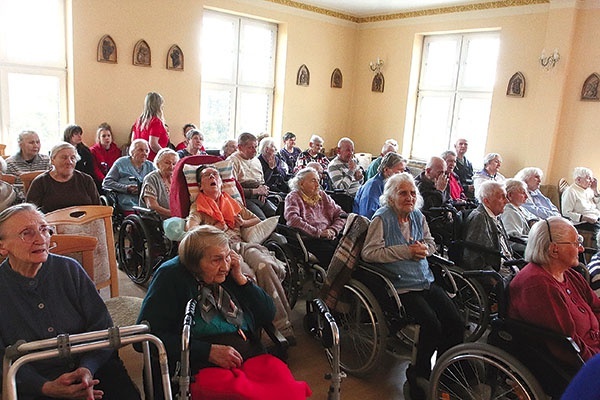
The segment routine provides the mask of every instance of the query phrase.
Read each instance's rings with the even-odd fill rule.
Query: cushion
[[[224,160],[208,165],[218,170],[223,184],[222,190],[228,194],[237,201],[243,204],[242,197],[237,188],[232,172],[232,165],[230,160]],[[198,183],[196,179],[196,171],[201,165],[191,165],[185,164],[183,167],[183,171],[188,188],[191,203],[194,203],[199,191],[198,187]]]
[[[274,216],[264,220],[253,226],[241,229],[241,237],[244,242],[251,243],[257,243],[259,244],[265,241],[273,232],[277,226],[279,218],[279,216]]]

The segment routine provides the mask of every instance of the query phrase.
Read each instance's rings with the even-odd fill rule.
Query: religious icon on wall
[[[525,91],[525,84],[526,84],[524,76],[521,72],[516,72],[510,79],[507,88],[506,95],[514,97],[524,97]]]
[[[372,90],[374,92],[378,92],[382,93],[384,92],[384,88],[385,80],[383,74],[379,71],[373,78],[371,91]]]
[[[331,80],[331,87],[334,88],[342,88],[343,82],[343,77],[340,69],[339,68],[335,68],[332,73]]]
[[[304,64],[300,66],[300,67],[297,74],[297,80],[296,84],[300,86],[309,86],[310,82],[310,73],[306,65]]]
[[[134,48],[133,55],[133,65],[144,66],[151,66],[151,52],[150,48],[148,44],[145,40],[139,40],[136,44]]]
[[[184,56],[182,50],[176,45],[172,45],[168,52],[167,59],[167,69],[172,70],[176,70],[183,71],[184,67]]]
[[[117,49],[116,45],[114,41],[110,35],[104,35],[100,40],[98,44],[97,51],[97,61],[107,63],[117,63]]]
[[[598,91],[600,82],[600,75],[596,73],[592,73],[586,80],[582,88],[581,96],[581,100],[592,101],[599,101],[600,99]]]

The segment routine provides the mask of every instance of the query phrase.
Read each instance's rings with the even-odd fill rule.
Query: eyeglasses
[[[55,230],[54,226],[44,225],[40,225],[37,229],[31,228],[27,228],[22,231],[18,234],[19,238],[26,244],[32,244],[36,239],[38,234],[42,236],[44,239],[48,239],[54,234]]]
[[[574,245],[578,247],[583,246],[584,240],[583,236],[579,235],[578,234],[577,241],[575,242],[571,242],[567,241],[557,242],[554,241],[551,232],[550,225],[547,219],[544,219],[545,222],[547,227],[550,242],[552,243],[559,244],[569,244]]]

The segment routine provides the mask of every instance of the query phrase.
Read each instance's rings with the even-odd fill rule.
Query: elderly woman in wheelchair
[[[139,202],[140,205],[156,212],[164,219],[171,217],[169,198],[171,182],[175,164],[179,159],[178,154],[173,150],[169,148],[164,148],[159,150],[154,160],[154,165],[156,169],[145,176],[141,188]]]
[[[191,205],[190,214],[187,221],[187,230],[200,225],[212,225],[225,232],[234,251],[242,256],[242,264],[246,273],[255,274],[258,284],[274,298],[276,307],[275,327],[293,342],[294,335],[292,326],[289,319],[290,307],[281,283],[286,273],[285,267],[261,244],[244,241],[242,237],[242,228],[261,227],[266,226],[270,221],[262,221],[249,210],[235,200],[227,193],[222,191],[222,181],[218,171],[214,167],[202,166],[196,171],[199,188],[199,193],[194,204]]]
[[[138,319],[148,321],[154,333],[162,339],[166,346],[171,368],[180,360],[181,342],[181,325],[188,299],[197,299],[197,306],[193,315],[194,323],[191,332],[191,350],[189,359],[192,374],[197,376],[191,387],[192,398],[212,398],[210,394],[220,393],[223,398],[305,398],[311,391],[304,382],[296,382],[283,362],[265,354],[260,337],[261,327],[271,324],[275,314],[275,306],[270,296],[242,272],[241,257],[229,247],[229,237],[221,230],[212,226],[202,226],[193,229],[186,234],[179,247],[179,256],[167,262],[158,269],[146,295]],[[268,383],[252,381],[252,374],[270,377]],[[272,392],[269,397],[260,397],[265,391],[267,385]]]
[[[382,197],[382,206],[375,214],[369,227],[362,252],[363,260],[373,263],[395,276],[392,281],[405,310],[420,326],[416,358],[415,363],[409,367],[406,373],[412,399],[426,398],[423,387],[416,382],[418,378],[428,379],[431,371],[431,358],[436,349],[440,355],[453,346],[462,342],[464,333],[464,322],[454,304],[446,292],[434,282],[434,277],[426,258],[435,252],[435,245],[424,216],[416,207],[418,200],[418,192],[411,174],[402,173],[389,178],[385,185]]]

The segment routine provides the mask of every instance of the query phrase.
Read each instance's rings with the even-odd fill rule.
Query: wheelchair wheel
[[[121,225],[118,236],[118,259],[122,268],[127,275],[134,283],[142,285],[148,281],[152,273],[153,266],[151,250],[147,238],[151,238],[151,234],[139,216],[135,215],[130,215],[125,219]]]
[[[300,287],[301,283],[299,277],[298,267],[296,259],[290,250],[283,245],[275,241],[269,241],[264,245],[268,250],[274,252],[276,258],[285,264],[286,274],[282,284],[285,293],[291,310],[293,309],[297,302],[299,295]]]
[[[465,342],[475,342],[483,335],[489,325],[490,317],[490,309],[487,295],[481,284],[477,280],[464,278],[460,269],[453,267],[448,267],[457,287],[457,293],[451,297],[463,317],[465,324]]]
[[[512,356],[504,351],[491,345],[480,343],[465,343],[450,349],[439,358],[432,372],[430,381],[431,391],[431,399],[457,400],[468,399],[496,399],[535,400],[547,398],[537,380],[522,363]]]
[[[340,333],[340,362],[341,368],[350,374],[357,376],[364,376],[374,371],[379,365],[381,360],[385,353],[388,330],[383,313],[375,297],[365,285],[352,278],[344,287],[339,297],[338,304],[332,313],[339,327]]]

